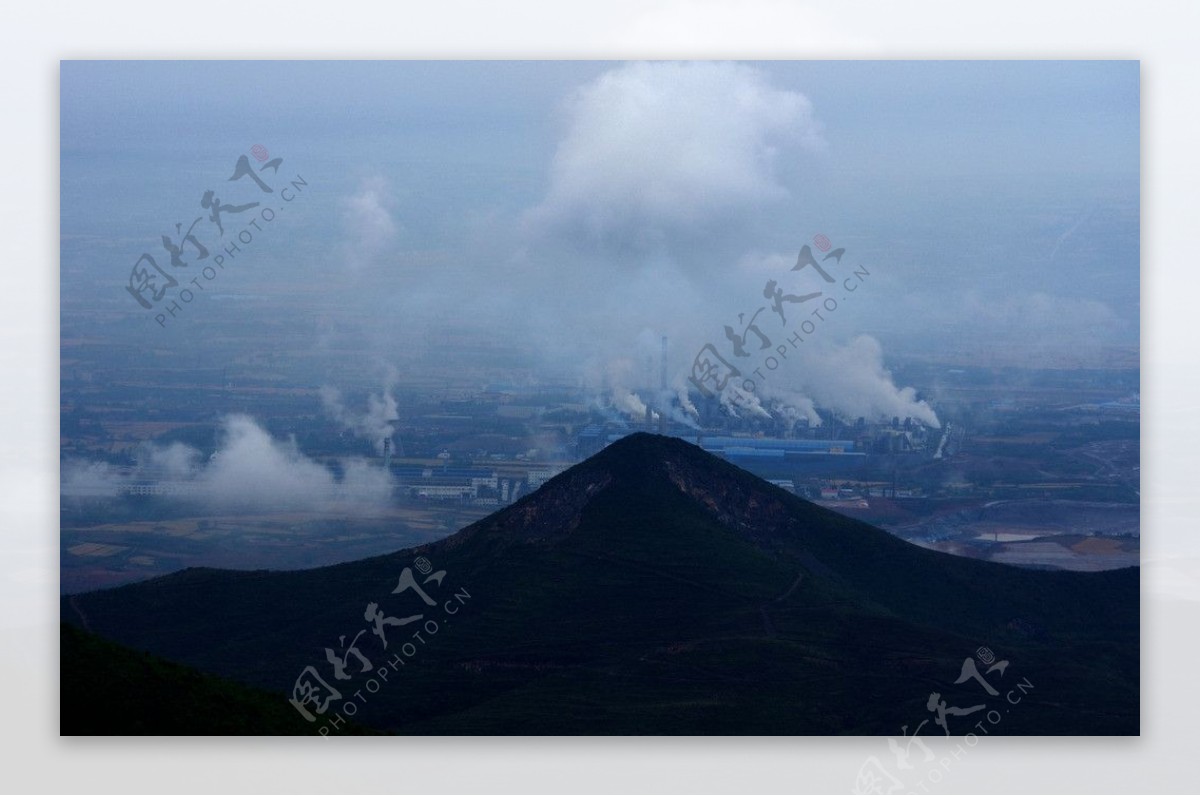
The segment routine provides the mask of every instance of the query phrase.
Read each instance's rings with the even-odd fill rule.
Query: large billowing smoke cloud
[[[206,463],[199,451],[178,442],[166,447],[149,446],[144,450],[135,476],[186,487],[165,496],[174,500],[199,503],[216,510],[284,509],[297,510],[331,510],[354,514],[377,513],[390,500],[393,485],[389,473],[361,459],[342,460],[340,477],[331,469],[303,455],[293,439],[277,440],[247,415],[230,415],[222,419],[217,450]],[[128,481],[106,464],[74,462],[63,467],[63,494],[67,496],[115,496]]]
[[[930,427],[941,427],[936,414],[926,401],[918,399],[912,387],[898,388],[884,365],[882,347],[872,336],[860,335],[843,345],[834,344],[799,350],[761,383],[760,394],[775,401],[782,407],[792,407],[799,416],[812,420],[815,406],[831,410],[843,420],[849,422],[861,417],[872,422],[896,417],[912,419]]]
[[[526,218],[532,228],[603,240],[614,236],[645,243],[667,233],[690,232],[713,219],[739,215],[761,203],[784,197],[787,191],[776,178],[776,162],[781,150],[820,146],[821,140],[807,97],[773,87],[759,70],[735,63],[694,62],[690,63],[635,63],[612,70],[578,91],[569,107],[569,128],[553,160],[550,186],[546,197]]]
[[[575,91],[564,108],[564,129],[550,168],[544,194],[530,207],[497,214],[490,226],[475,216],[462,219],[461,267],[424,269],[399,252],[387,266],[405,288],[380,311],[363,313],[386,338],[370,356],[390,356],[382,346],[438,344],[424,332],[451,323],[483,329],[532,354],[533,367],[549,375],[580,377],[592,403],[614,417],[640,423],[661,415],[686,426],[700,419],[687,378],[692,358],[706,342],[724,346],[722,327],[762,304],[766,279],[788,279],[797,253],[812,232],[793,215],[804,190],[803,174],[825,148],[820,126],[807,96],[775,84],[767,71],[740,63],[694,63],[638,63],[614,67]],[[848,418],[910,416],[934,426],[933,411],[891,380],[878,345],[857,341],[839,348],[831,344],[857,334],[850,317],[822,328],[824,346],[814,346],[790,379],[775,379],[762,393],[723,396],[728,410],[740,417],[820,420],[818,408]],[[321,395],[329,414],[378,449],[390,435],[396,412],[387,387],[363,412],[347,407],[339,392],[327,386]],[[354,199],[365,219],[344,230],[347,244],[373,251],[394,232],[384,189],[374,184]],[[672,341],[665,387],[659,372],[660,340],[665,334]]]
[[[871,422],[886,421],[893,417],[910,418],[934,429],[941,426],[934,409],[924,399],[919,401],[913,387],[898,387],[884,365],[882,347],[873,337],[861,335],[844,344],[811,343],[808,348],[798,348],[764,379],[755,379],[756,389],[753,393],[745,391],[733,380],[718,397],[727,412],[735,417],[769,419],[777,417],[792,425],[802,418],[815,427],[823,422],[817,408],[827,410],[847,423],[862,417]],[[662,414],[674,421],[695,428],[698,415],[682,368],[670,374],[666,391],[657,385],[659,360],[653,359],[653,378],[649,364],[639,366],[632,358],[619,357],[589,368],[590,377],[584,380],[598,406],[613,409],[626,420],[642,423],[649,407],[652,421]]]
[[[353,459],[343,462],[343,476],[339,481],[330,469],[304,456],[293,439],[276,440],[249,417],[238,415],[225,418],[222,428],[222,439],[216,455],[200,475],[200,481],[209,492],[211,498],[232,506],[261,504],[264,497],[284,505],[317,507],[334,502],[353,502],[359,499],[374,501],[386,500],[390,495],[391,487],[389,475],[381,469]]]
[[[685,376],[692,356],[707,341],[723,346],[722,326],[761,301],[766,278],[787,279],[797,254],[757,254],[750,227],[739,223],[790,197],[785,175],[824,145],[808,98],[773,86],[766,74],[750,66],[725,63],[640,63],[614,68],[577,92],[568,108],[568,126],[555,157],[546,196],[524,219],[534,241],[572,242],[583,265],[560,283],[565,297],[580,283],[592,290],[577,303],[594,311],[594,320],[576,311],[574,302],[561,301],[573,314],[551,320],[560,345],[573,343],[595,363],[588,383],[597,401],[638,422],[649,411],[692,426],[698,417]],[[882,350],[872,338],[859,338],[845,345],[810,345],[799,360],[773,375],[761,394],[744,393],[732,384],[721,397],[727,411],[738,417],[819,422],[818,407],[846,418],[912,417],[931,426],[938,422],[930,406],[916,400],[911,388],[897,388],[883,365]],[[666,333],[675,341],[665,391],[659,373],[659,340]],[[830,341],[854,334],[852,326],[839,332],[831,326],[821,331]],[[740,241],[741,249],[733,249],[726,241]]]

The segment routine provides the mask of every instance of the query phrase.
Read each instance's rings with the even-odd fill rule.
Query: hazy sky
[[[226,181],[238,157],[260,143],[281,159],[280,181],[301,174],[310,187],[211,289],[248,294],[282,284],[315,286],[339,307],[350,303],[378,322],[373,346],[383,350],[433,323],[488,327],[526,342],[552,366],[574,368],[600,380],[668,333],[680,354],[672,373],[680,374],[701,344],[724,342],[723,327],[764,304],[764,282],[775,280],[788,291],[821,290],[814,273],[790,271],[800,248],[821,232],[846,251],[837,278],[866,263],[872,278],[824,329],[803,370],[781,386],[797,402],[823,394],[835,404],[874,379],[891,350],[926,353],[941,350],[1025,351],[1035,364],[1046,354],[1137,344],[1139,287],[1139,65],[1135,62],[458,62],[64,62],[61,69],[63,296],[102,297],[157,325],[123,290],[133,262],[175,226],[200,216],[203,191],[215,189],[222,202],[253,201],[253,185]],[[874,409],[904,399],[893,393]]]

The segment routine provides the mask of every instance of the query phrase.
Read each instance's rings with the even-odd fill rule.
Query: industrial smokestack
[[[386,437],[383,441],[383,465],[386,470],[390,470],[392,452],[391,447],[391,439]]]

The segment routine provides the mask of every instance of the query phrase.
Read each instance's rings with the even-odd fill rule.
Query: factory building
[[[493,493],[499,489],[499,479],[495,471],[481,468],[463,468],[403,466],[392,468],[392,473],[396,480],[399,493],[412,498],[434,500],[475,500],[493,497]]]
[[[845,439],[795,439],[722,436],[702,436],[697,440],[700,447],[764,478],[771,479],[793,478],[806,475],[850,474],[865,464],[868,457],[855,440]]]
[[[474,499],[477,494],[477,489],[468,484],[440,484],[438,485],[420,485],[411,488],[412,495],[419,499],[449,500],[456,499]]]
[[[177,496],[196,495],[200,490],[200,485],[194,482],[182,481],[140,481],[129,484],[118,486],[118,494],[125,494],[137,496]]]
[[[855,440],[801,439],[759,438],[726,436],[701,436],[699,446],[712,453],[729,458],[744,458],[761,457],[782,459],[801,456],[820,455],[861,455]]]

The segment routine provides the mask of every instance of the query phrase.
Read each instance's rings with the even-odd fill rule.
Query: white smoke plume
[[[179,442],[165,447],[146,446],[133,479],[169,482],[186,488],[163,495],[170,500],[200,503],[210,509],[225,510],[284,509],[297,510],[331,510],[355,514],[374,514],[389,503],[392,491],[391,474],[363,459],[341,460],[342,477],[338,478],[331,469],[303,455],[293,438],[278,441],[249,416],[233,414],[222,419],[217,451],[204,463],[200,452]],[[104,463],[73,462],[63,466],[63,496],[96,497],[116,495],[132,482]]]
[[[624,387],[614,387],[611,392],[611,400],[614,407],[630,416],[633,420],[643,420],[646,415],[647,406],[641,398]]]
[[[682,410],[688,415],[694,418],[699,418],[699,413],[696,407],[692,401],[689,394],[689,386],[682,371],[678,371],[673,378],[672,383],[672,387]]]
[[[749,416],[767,420],[772,418],[771,414],[762,407],[760,399],[754,394],[746,391],[740,387],[731,383],[720,394],[719,401],[733,417],[741,417],[743,413]]]
[[[646,416],[647,404],[634,390],[636,367],[632,359],[625,357],[618,357],[602,362],[591,360],[584,368],[582,384],[591,395],[590,402],[602,410],[609,408],[614,409],[627,419],[637,423],[643,422]]]
[[[860,335],[843,345],[833,344],[799,350],[763,381],[759,389],[762,394],[811,418],[817,407],[829,410],[848,423],[862,417],[871,422],[910,417],[928,427],[940,428],[941,424],[935,412],[925,400],[918,400],[912,387],[898,388],[884,365],[882,346],[872,336]]]
[[[809,427],[817,427],[822,425],[822,421],[811,398],[796,393],[792,393],[781,398],[777,398],[771,401],[771,410],[776,416],[784,420],[789,432],[793,430],[796,423],[801,419],[807,420]],[[764,389],[764,395],[773,395],[777,393],[769,389]]]
[[[660,416],[668,419],[673,422],[695,429],[700,428],[695,419],[699,414],[688,398],[685,390],[679,390],[672,386],[665,389],[658,388],[645,390],[651,411],[652,419],[657,420]]]
[[[329,385],[322,386],[319,391],[322,402],[328,414],[344,428],[372,444],[377,453],[382,453],[385,440],[392,440],[395,431],[394,423],[399,419],[398,406],[393,391],[398,380],[398,372],[392,367],[388,367],[380,393],[368,395],[366,412],[353,412],[347,407],[339,390]]]

